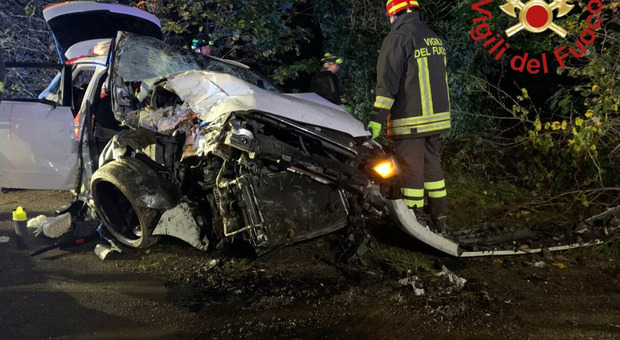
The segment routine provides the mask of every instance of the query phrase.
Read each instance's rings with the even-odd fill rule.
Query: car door
[[[76,185],[77,149],[78,144],[74,130],[74,108],[72,108],[71,73],[71,66],[51,64],[6,63],[7,75],[5,90],[0,106],[0,187],[7,188],[38,189],[56,189],[60,190],[73,189]]]

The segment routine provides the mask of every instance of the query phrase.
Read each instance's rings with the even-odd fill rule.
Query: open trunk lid
[[[162,37],[160,20],[153,15],[140,9],[130,6],[112,3],[102,3],[91,1],[69,1],[52,5],[44,8],[43,15],[53,34],[62,63],[71,57],[66,55],[70,47],[78,43],[89,40],[114,39],[118,31],[126,31],[142,35],[150,36],[161,39]]]

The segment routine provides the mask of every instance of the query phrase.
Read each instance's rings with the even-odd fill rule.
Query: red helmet
[[[392,16],[396,14],[402,10],[413,7],[418,8],[420,8],[418,1],[414,0],[388,0],[386,6],[386,12],[388,16]]]

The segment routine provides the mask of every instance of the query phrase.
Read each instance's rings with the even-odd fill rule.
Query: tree
[[[215,41],[215,54],[220,57],[232,59],[252,65],[281,83],[288,79],[297,77],[299,72],[310,70],[314,61],[302,55],[303,45],[309,42],[312,36],[309,28],[303,25],[307,17],[305,0],[292,0],[277,2],[259,0],[233,1],[222,0],[214,1],[192,0],[157,0],[140,5],[162,19],[162,29],[166,34],[165,38],[169,43],[189,47],[190,41],[195,37],[208,34],[211,40]]]

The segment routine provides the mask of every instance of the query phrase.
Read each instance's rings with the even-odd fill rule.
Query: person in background
[[[207,36],[203,38],[192,39],[192,48],[195,52],[200,53],[204,55],[210,56],[212,52],[212,47],[215,43],[211,40],[210,40],[208,36]]]
[[[400,162],[402,174],[401,191],[407,204],[413,211],[419,222],[431,226],[437,231],[445,231],[447,227],[447,194],[443,172],[440,162],[440,134],[451,129],[449,94],[446,67],[446,50],[442,39],[420,20],[418,0],[388,0],[386,9],[391,25],[391,31],[383,41],[377,64],[377,74],[376,97],[368,126],[373,138],[378,137],[389,119],[387,126],[387,137],[393,141],[394,152]],[[428,206],[424,206],[426,195]]]
[[[326,52],[321,60],[323,64],[322,70],[319,72],[310,80],[309,91],[316,93],[324,98],[337,105],[342,105],[342,96],[344,91],[338,80],[337,76],[335,75],[343,62],[342,58]]]

